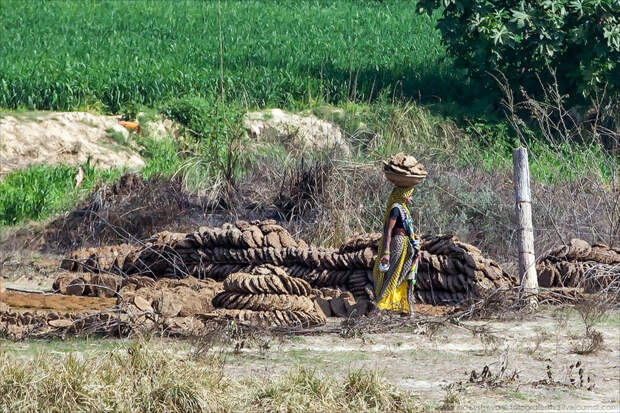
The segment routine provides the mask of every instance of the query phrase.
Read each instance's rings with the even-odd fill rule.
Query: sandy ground
[[[523,321],[497,322],[467,322],[460,326],[448,325],[431,334],[426,330],[402,331],[386,334],[371,334],[349,339],[333,335],[296,338],[274,343],[268,348],[242,350],[240,355],[228,359],[227,373],[234,376],[266,376],[284,372],[299,365],[342,374],[359,368],[379,370],[391,382],[435,406],[441,405],[448,398],[453,397],[457,402],[455,408],[471,410],[542,409],[591,411],[595,409],[613,411],[620,410],[620,314],[616,312],[596,326],[604,335],[604,348],[596,354],[578,355],[571,352],[575,335],[584,334],[576,313],[568,313],[569,320],[564,324],[563,311],[547,310],[542,314]],[[472,369],[480,373],[486,364],[493,373],[497,373],[503,359],[507,364],[505,376],[510,376],[515,369],[518,373],[518,378],[496,387],[468,382]],[[589,375],[596,385],[591,391],[570,384],[569,366],[581,360],[585,376]],[[551,385],[534,384],[547,378],[547,364],[551,367],[554,381],[561,382]],[[471,328],[487,328],[491,335],[474,335]],[[574,376],[579,381],[576,368]],[[541,341],[537,349],[536,341]]]

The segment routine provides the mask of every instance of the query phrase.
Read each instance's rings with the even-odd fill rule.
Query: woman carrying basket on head
[[[412,157],[400,153],[392,157],[389,162],[384,162],[384,168],[387,178],[396,185],[389,197],[383,223],[383,235],[379,245],[379,249],[373,272],[375,283],[375,294],[377,305],[380,309],[409,314],[413,313],[413,291],[418,264],[419,252],[419,242],[415,237],[413,229],[413,222],[407,204],[411,202],[415,184],[419,183],[427,176],[423,166]]]

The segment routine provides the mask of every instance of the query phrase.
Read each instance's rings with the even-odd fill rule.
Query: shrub
[[[617,0],[418,0],[419,11],[431,14],[436,9],[442,9],[442,18],[436,23],[448,50],[456,59],[457,64],[468,69],[472,76],[491,82],[487,72],[502,71],[514,85],[524,86],[526,90],[533,90],[538,84],[538,76],[548,77],[548,67],[557,69],[559,84],[566,92],[579,91],[583,97],[591,97],[606,85],[608,94],[620,92],[620,7]]]
[[[238,103],[223,103],[213,98],[190,97],[175,100],[164,106],[162,113],[185,126],[185,131],[194,138],[195,146],[192,151],[199,154],[198,159],[191,159],[186,162],[187,167],[194,169],[201,165],[206,165],[207,173],[213,175],[221,174],[229,182],[233,181],[234,175],[238,173],[241,139],[244,135],[243,122],[244,108]]]

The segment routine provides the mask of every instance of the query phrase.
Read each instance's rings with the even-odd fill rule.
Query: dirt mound
[[[113,116],[103,116],[80,112],[36,113],[0,117],[0,130],[2,130],[2,145],[0,145],[0,175],[15,170],[25,168],[33,164],[61,164],[78,165],[89,161],[94,167],[101,168],[126,167],[130,169],[139,169],[145,165],[139,154],[125,145],[118,144],[110,135],[115,134],[126,140],[129,136],[128,131],[118,124],[118,118]]]
[[[339,128],[331,123],[321,120],[313,116],[303,116],[287,113],[279,109],[272,109],[267,111],[247,113],[245,120],[245,126],[250,136],[265,141],[271,141],[284,142],[301,150],[337,149],[346,156],[350,153],[350,149],[345,141]]]
[[[578,239],[571,239],[569,243],[550,250],[539,257],[537,264],[538,279],[540,287],[578,287],[583,288],[588,292],[595,292],[600,291],[611,285],[620,283],[620,248],[612,248],[602,244],[595,244],[591,245],[586,241]]]

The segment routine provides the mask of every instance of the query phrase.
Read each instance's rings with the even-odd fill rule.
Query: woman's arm
[[[389,246],[391,242],[391,234],[396,222],[396,218],[390,217],[385,224],[383,238],[384,238],[383,249],[383,254],[381,258],[381,264],[386,265],[389,261],[390,252],[389,250]]]

